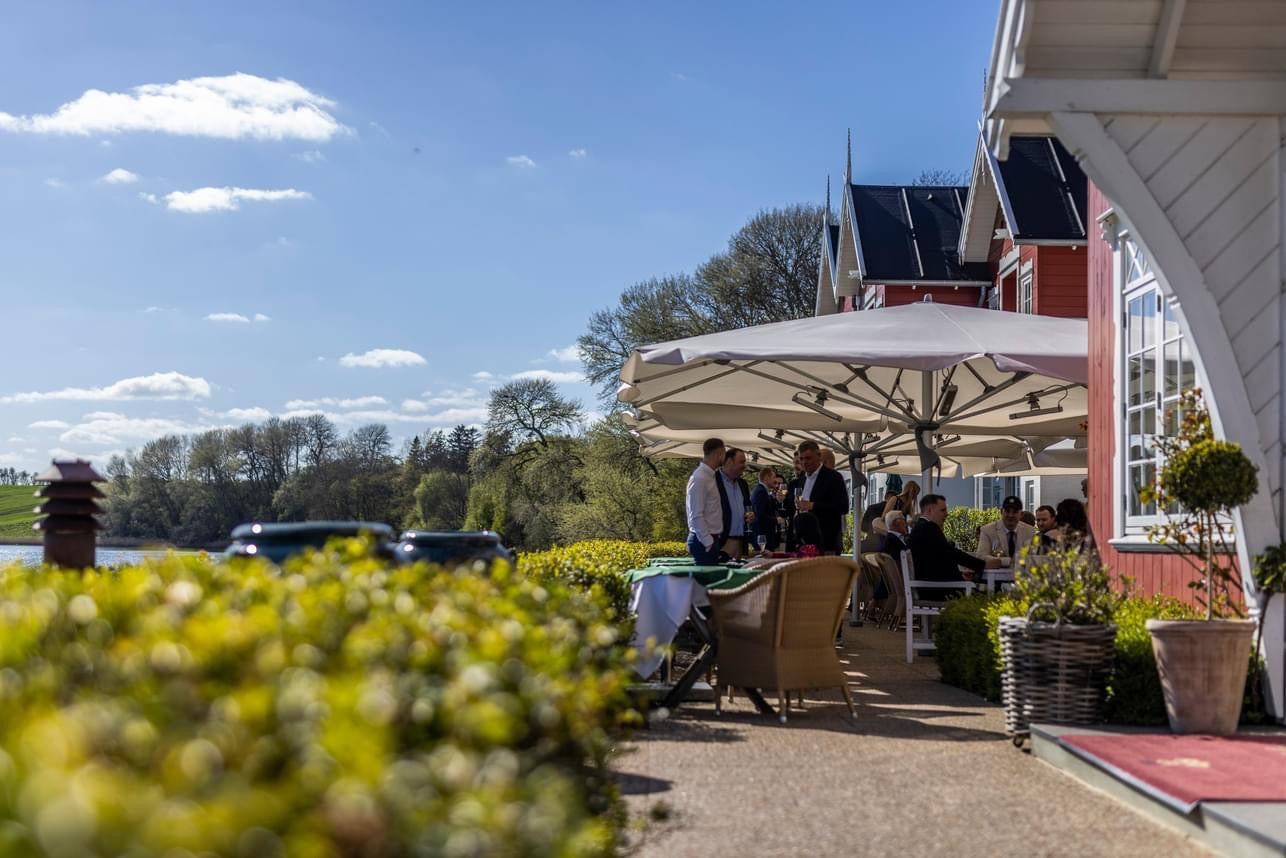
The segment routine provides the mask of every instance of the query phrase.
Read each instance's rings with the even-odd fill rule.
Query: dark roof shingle
[[[850,185],[852,209],[865,265],[864,281],[872,283],[919,282],[990,282],[986,265],[959,264],[956,250],[963,219],[963,209],[968,193],[968,187],[938,186],[894,186]]]
[[[1054,240],[1086,240],[1086,227],[1088,184],[1084,172],[1059,141],[1046,136],[1028,137],[1015,136],[1010,139],[1009,157],[998,165],[1003,187],[1014,221],[1010,226],[1015,241]]]

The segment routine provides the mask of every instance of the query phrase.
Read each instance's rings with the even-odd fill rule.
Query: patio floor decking
[[[867,627],[846,629],[843,658],[859,708],[857,723],[850,721],[838,691],[806,697],[803,711],[792,710],[787,726],[758,714],[741,694],[718,718],[711,703],[687,704],[667,719],[635,734],[615,764],[633,818],[643,825],[632,834],[637,856],[718,856],[879,855],[1028,856],[1210,856],[1203,847],[1013,747],[1004,733],[1003,710],[941,682],[931,655],[907,666],[902,656],[903,635]]]

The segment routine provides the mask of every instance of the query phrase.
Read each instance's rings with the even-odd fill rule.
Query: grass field
[[[16,537],[31,538],[40,535],[31,529],[37,515],[32,511],[39,501],[33,496],[37,487],[29,486],[0,486],[0,539]]]

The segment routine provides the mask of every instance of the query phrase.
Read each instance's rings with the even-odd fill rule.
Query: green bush
[[[645,566],[651,557],[687,555],[687,546],[680,542],[665,542],[647,543],[618,540],[587,540],[545,551],[520,554],[517,567],[521,574],[543,580],[566,581],[584,590],[598,589],[605,595],[614,617],[620,623],[625,623],[629,614],[630,586],[624,572]]]
[[[1154,725],[1167,723],[1164,701],[1146,624],[1147,619],[1185,619],[1197,617],[1196,610],[1181,602],[1161,595],[1149,599],[1131,598],[1121,600],[1111,619],[1118,627],[1115,642],[1115,664],[1109,686],[1105,717],[1109,723],[1127,725]],[[1000,702],[1002,663],[997,621],[1004,616],[1025,616],[1029,605],[1009,595],[975,596],[949,601],[936,623],[937,658],[943,681],[979,695],[993,702]],[[1264,702],[1253,682],[1259,662],[1254,658],[1248,676],[1242,721],[1258,722],[1264,719]]]
[[[0,572],[0,855],[256,856],[611,855],[621,820],[618,800],[605,774],[613,729],[628,716],[628,655],[601,597],[559,583],[522,577],[507,564],[448,571],[421,566],[387,568],[354,540],[277,567],[256,560],[227,563],[175,555],[139,566],[80,572],[10,566]]]
[[[958,506],[949,509],[943,530],[948,539],[955,543],[957,547],[968,553],[976,551],[978,540],[977,532],[980,527],[998,519],[1000,515],[1000,509],[980,509]]]

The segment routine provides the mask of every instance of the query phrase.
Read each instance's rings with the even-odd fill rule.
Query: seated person
[[[1056,511],[1052,506],[1042,505],[1037,508],[1035,513],[1036,527],[1039,535],[1041,552],[1045,551],[1054,546],[1056,539],[1056,530],[1057,526]]]
[[[862,534],[869,535],[876,532],[873,528],[876,521],[881,519],[888,502],[898,496],[898,492],[890,489],[885,492],[884,498],[866,507],[861,518],[860,530]]]
[[[908,547],[907,542],[909,531],[905,515],[900,510],[894,510],[885,514],[884,519],[887,530],[878,551],[891,556],[900,563],[901,553]]]
[[[1068,498],[1059,502],[1055,511],[1056,537],[1061,544],[1079,546],[1084,550],[1094,550],[1093,537],[1084,504],[1079,500]]]
[[[820,522],[816,516],[809,512],[801,512],[794,518],[794,528],[799,547],[799,554],[804,557],[820,556],[822,552],[823,539]]]
[[[1000,568],[1000,558],[989,557],[984,560],[961,550],[948,541],[942,528],[947,516],[947,501],[942,495],[928,494],[921,499],[920,506],[921,514],[910,534],[909,540],[915,580],[954,581],[967,580],[960,570],[963,566],[971,572],[970,577],[982,572],[983,568]],[[918,588],[917,599],[931,601],[940,601],[963,594],[961,589]]]
[[[1001,508],[1001,517],[997,520],[981,527],[975,553],[979,557],[985,558],[1001,556],[1012,559],[1018,556],[1021,550],[1030,546],[1035,538],[1036,532],[1035,527],[1022,522],[1023,505],[1021,499],[1016,496],[1009,496],[1004,499]]]

